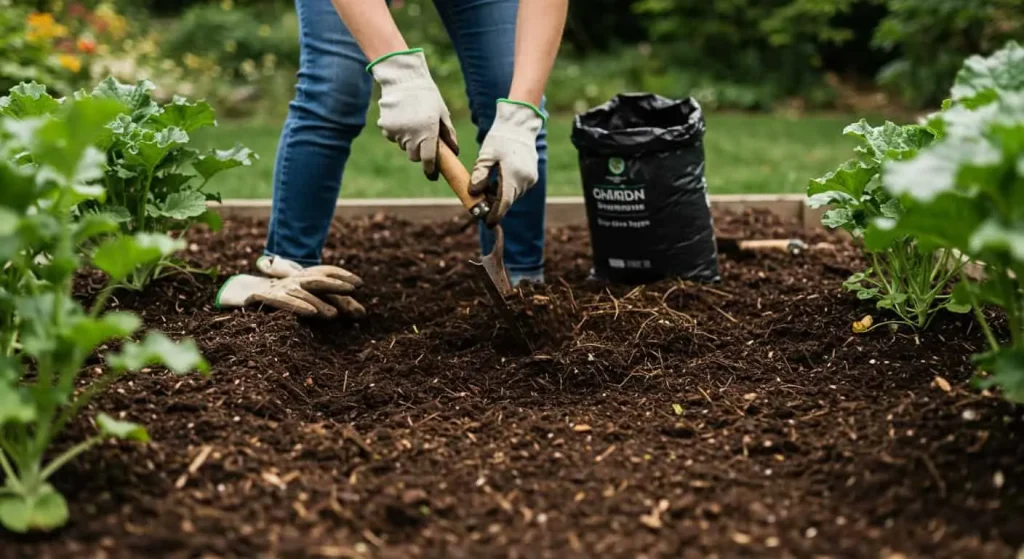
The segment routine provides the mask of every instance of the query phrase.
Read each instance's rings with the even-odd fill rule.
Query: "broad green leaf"
[[[61,233],[61,225],[55,216],[48,213],[31,213],[22,217],[18,232],[19,236],[26,245],[30,245],[42,250],[48,249],[50,245],[54,244]]]
[[[122,83],[112,77],[108,77],[95,88],[92,93],[93,97],[112,99],[118,101],[130,115],[134,122],[141,122],[160,111],[159,107],[152,99],[151,92],[157,88],[150,80],[142,80],[133,85]]]
[[[975,230],[969,241],[969,249],[972,254],[980,255],[985,254],[1004,254],[1008,255],[1017,262],[1024,262],[1024,223],[1014,227],[1008,227],[990,217]]]
[[[119,114],[106,127],[113,139],[127,145],[133,144],[141,138],[145,130],[134,122],[128,114]]]
[[[104,208],[104,215],[118,224],[131,221],[133,217],[130,211],[126,208],[122,206],[106,205]]]
[[[820,208],[835,205],[852,205],[856,206],[860,203],[847,193],[836,191],[829,191],[815,194],[807,198],[807,203],[810,208]]]
[[[845,195],[854,200],[859,201],[863,195],[867,185],[876,172],[873,168],[868,167],[858,161],[852,160],[845,163],[837,169],[818,179],[813,179],[809,185],[807,193],[811,197],[832,192],[838,192]]]
[[[204,101],[191,102],[181,96],[175,96],[172,102],[162,107],[162,111],[155,116],[154,121],[165,127],[177,127],[189,133],[202,128],[216,125],[215,113],[212,107]]]
[[[99,318],[81,317],[72,325],[68,333],[69,338],[80,347],[92,349],[107,341],[125,338],[131,335],[142,326],[141,318],[130,312],[109,312]]]
[[[29,395],[22,389],[17,388],[13,382],[0,382],[0,428],[10,423],[25,424],[35,421],[37,414],[35,403]]]
[[[1024,403],[1024,348],[1001,348],[994,351],[976,356],[974,360],[977,366],[991,375],[978,380],[978,385],[984,388],[998,387],[1002,390],[1005,398],[1016,403]]]
[[[190,165],[199,159],[201,155],[199,151],[186,146],[187,147],[180,147],[168,154],[158,169],[162,171],[157,178],[171,175],[185,169]]]
[[[981,108],[976,110],[961,106],[955,106],[935,117],[935,126],[940,129],[944,136],[965,137],[971,138],[981,136],[984,130],[987,114],[992,113],[996,107]]]
[[[1001,94],[996,101],[980,108],[974,109],[958,106],[943,113],[938,121],[946,136],[969,140],[984,136],[1010,152],[1018,151],[1021,145],[1021,128],[1024,124],[1024,91]]]
[[[102,186],[95,187],[88,186],[88,183],[102,179],[104,175],[106,167],[106,154],[93,146],[90,145],[84,150],[76,168],[72,178],[74,187],[85,188],[97,188],[102,192]]]
[[[150,331],[142,342],[129,342],[124,344],[120,352],[106,355],[106,362],[117,371],[137,371],[148,366],[165,366],[174,373],[180,375],[195,371],[199,371],[205,373],[209,371],[209,365],[202,357],[193,339],[188,339],[175,343],[162,333],[155,331]]]
[[[153,181],[151,191],[155,193],[159,193],[164,196],[178,192],[195,177],[195,175],[176,173],[169,173],[156,176]]]
[[[52,318],[56,311],[57,300],[54,292],[44,292],[32,295],[22,294],[15,299],[17,314],[22,321],[21,336],[22,351],[28,355],[38,358],[51,352],[57,347]]]
[[[96,418],[97,425],[101,432],[108,436],[120,439],[145,443],[150,441],[150,437],[145,427],[131,422],[117,420],[110,416],[104,413],[100,413]]]
[[[178,220],[184,220],[197,217],[203,215],[207,210],[205,197],[202,193],[194,191],[185,191],[170,194],[165,201],[162,207],[157,209],[157,215]]]
[[[61,208],[67,210],[87,200],[104,200],[106,195],[105,188],[100,184],[93,183],[103,178],[106,166],[106,154],[89,145],[82,153],[80,159],[68,184],[69,188],[61,198]]]
[[[34,82],[22,83],[12,88],[7,96],[0,98],[0,116],[8,116],[20,119],[47,115],[52,113],[59,107],[60,103],[46,92],[46,86]]]
[[[99,247],[93,256],[93,264],[98,268],[108,274],[113,281],[119,281],[124,279],[140,266],[157,262],[183,248],[186,243],[161,234],[140,233],[133,236],[123,236],[114,238],[106,242]]]
[[[875,288],[860,288],[859,285],[857,289],[850,287],[851,290],[856,290],[858,299],[864,300],[868,300],[877,297],[879,294],[879,289]]]
[[[880,212],[883,217],[893,219],[899,218],[903,214],[902,206],[898,199],[892,198],[880,205]]]
[[[957,304],[962,305],[977,305],[980,307],[991,305],[1006,308],[1010,303],[1002,291],[988,282],[978,283],[966,281],[960,281],[954,287],[952,295],[952,301]]]
[[[96,176],[96,161],[94,144],[105,134],[106,126],[114,117],[118,108],[112,101],[88,100],[66,102],[55,114],[55,118],[49,118],[39,126],[36,120],[18,121],[21,126],[35,127],[29,134],[29,141],[25,144],[35,162],[42,166],[50,168],[69,182],[80,183],[83,179]],[[88,149],[90,153],[85,164],[81,169],[83,155]]]
[[[13,357],[0,356],[0,386],[14,385],[20,380],[21,376],[22,365],[19,360]],[[0,300],[4,305],[2,308],[13,310],[13,304],[6,300],[5,296],[9,295],[0,287]],[[0,391],[9,390],[6,388],[2,388]]]
[[[16,236],[12,235],[6,235],[0,234],[0,262],[5,262],[9,261],[22,250],[21,244]],[[6,219],[4,212],[8,210],[0,210],[0,219]],[[13,216],[15,214],[9,214]]]
[[[19,213],[23,212],[35,202],[39,193],[36,184],[35,178],[28,169],[16,168],[6,162],[0,161],[0,205]]]
[[[146,130],[140,139],[126,149],[126,160],[132,163],[141,165],[151,172],[171,151],[180,146],[186,145],[189,141],[188,135],[182,130],[178,128],[169,128],[154,132]]]
[[[898,221],[890,219],[875,219],[865,234],[865,245],[870,250],[882,250],[894,241],[904,237],[913,237],[924,251],[939,248],[953,248],[967,252],[969,237],[981,222],[982,211],[976,201],[958,194],[944,194],[925,204],[915,204],[907,209]]]
[[[207,225],[211,231],[216,232],[221,230],[223,226],[223,222],[219,213],[209,209],[196,219],[197,222]]]
[[[1024,91],[1024,47],[1015,41],[1010,41],[1001,49],[987,57],[979,55],[972,56],[965,60],[952,89],[952,96],[955,101],[968,102],[975,106],[996,100],[1000,91]]]
[[[40,129],[51,120],[47,117],[32,117],[21,119],[6,118],[2,120],[3,132],[10,137],[12,142],[16,145],[31,149],[36,143],[36,138]]]
[[[51,531],[62,526],[67,522],[69,515],[67,504],[64,498],[50,484],[42,484],[35,493],[28,495],[14,494],[0,495],[0,523],[7,529],[16,533],[25,533],[31,530]]]
[[[242,166],[251,166],[254,161],[258,160],[258,156],[251,150],[240,145],[236,145],[235,147],[229,150],[214,150],[203,156],[198,160],[193,163],[193,167],[204,179],[208,179],[223,171]]]
[[[882,300],[893,305],[900,305],[905,303],[908,297],[907,293],[899,292],[896,292],[888,294],[884,299]]]
[[[890,192],[898,196],[906,195],[919,201],[927,202],[932,200],[940,194],[954,190],[959,178],[965,167],[971,167],[975,169],[997,166],[1001,163],[1002,155],[998,147],[982,139],[956,139],[949,138],[923,151],[911,160],[887,162],[883,169],[883,180]]]
[[[901,126],[887,121],[882,126],[874,127],[870,126],[864,119],[848,126],[843,131],[844,135],[859,137],[865,145],[855,148],[858,152],[866,155],[874,161],[879,162],[885,159],[899,159],[913,154],[929,144],[933,138],[932,134],[926,128],[916,125],[905,125]]]
[[[838,228],[842,228],[853,223],[854,217],[852,211],[846,208],[838,208],[827,211],[823,216],[821,222],[827,227],[835,229]]]
[[[91,213],[83,216],[75,225],[73,236],[74,243],[79,244],[98,236],[113,233],[118,231],[118,221],[108,213]]]
[[[871,221],[869,225],[865,230],[863,236],[865,248],[871,252],[880,252],[889,249],[894,242],[904,237],[904,234],[896,228],[897,222],[894,218],[882,217]]]
[[[949,311],[956,314],[965,314],[970,313],[973,307],[971,305],[955,303],[952,302],[947,304],[945,308]]]

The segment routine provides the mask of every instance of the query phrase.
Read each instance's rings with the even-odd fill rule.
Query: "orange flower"
[[[30,14],[27,18],[26,22],[28,29],[26,33],[26,38],[31,42],[41,42],[63,37],[67,35],[68,31],[66,26],[56,23],[52,14],[48,13],[37,13]]]
[[[76,46],[78,51],[85,54],[92,54],[96,52],[97,46],[96,42],[92,39],[83,37],[78,39]]]
[[[36,12],[28,15],[26,22],[29,27],[38,28],[47,28],[54,25],[55,21],[53,15],[50,13],[42,13]]]
[[[76,56],[67,54],[58,55],[58,64],[73,73],[78,73],[82,67],[82,63],[80,58]]]

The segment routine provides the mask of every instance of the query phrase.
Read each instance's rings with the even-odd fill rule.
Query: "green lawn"
[[[744,193],[794,193],[803,191],[809,178],[819,176],[852,156],[852,140],[841,135],[842,128],[855,119],[849,116],[804,116],[791,118],[775,115],[719,114],[709,116],[706,142],[708,183],[711,194]],[[443,182],[431,183],[425,179],[418,165],[410,163],[399,149],[380,135],[374,124],[376,117],[371,114],[368,126],[356,141],[346,170],[342,195],[347,198],[400,197],[442,197],[452,195]],[[225,198],[266,198],[270,196],[275,153],[281,128],[281,122],[228,121],[198,137],[200,144],[227,148],[238,141],[255,150],[262,158],[255,166],[226,173],[211,181],[210,190],[220,190]],[[549,121],[549,195],[579,195],[580,189],[576,150],[569,139],[572,125],[571,115],[555,115]],[[476,153],[475,129],[468,120],[457,122],[463,161],[470,168]]]

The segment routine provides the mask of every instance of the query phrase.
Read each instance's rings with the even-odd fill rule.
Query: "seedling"
[[[120,377],[144,367],[162,365],[176,373],[209,369],[193,342],[174,343],[157,331],[148,332],[139,342],[130,338],[141,328],[141,319],[129,312],[104,312],[110,289],[103,289],[87,311],[72,295],[72,276],[88,262],[108,274],[110,285],[116,285],[134,272],[170,256],[182,244],[164,235],[141,233],[131,236],[118,235],[118,223],[105,214],[88,214],[75,221],[71,216],[82,203],[103,201],[105,190],[93,184],[105,174],[105,156],[94,144],[103,136],[106,124],[120,111],[119,103],[98,98],[64,102],[49,116],[0,119],[0,145],[19,145],[21,150],[13,160],[31,162],[27,165],[0,158],[0,261],[5,262],[0,277],[0,344],[0,468],[5,482],[0,487],[0,525],[14,532],[55,529],[68,521],[67,502],[48,481],[61,467],[106,438],[148,441],[144,427],[100,413],[94,418],[98,433],[47,460],[51,444],[88,403]],[[102,345],[121,345],[103,356],[100,374],[80,384],[80,374],[89,358]],[[83,259],[78,247],[101,238],[89,259]]]
[[[865,231],[878,218],[897,219],[905,213],[908,202],[895,197],[882,187],[880,172],[886,162],[912,159],[935,140],[935,132],[927,126],[912,125],[900,126],[890,122],[875,128],[862,120],[845,128],[844,133],[859,138],[862,144],[855,148],[858,156],[822,178],[812,180],[808,188],[810,207],[830,206],[821,221],[827,227],[844,229],[863,247],[870,264],[866,270],[853,274],[843,285],[863,300],[875,300],[878,308],[892,311],[898,319],[871,325],[854,326],[856,331],[864,332],[882,325],[905,324],[917,329],[926,329],[941,309],[966,313],[970,308],[952,301],[948,287],[966,263],[945,249],[936,250],[921,243],[912,235],[892,236],[883,243],[864,244]]]
[[[134,85],[123,84],[109,77],[90,92],[79,92],[74,96],[80,100],[111,100],[118,107],[95,142],[104,155],[102,173],[92,180],[107,193],[100,199],[87,199],[75,208],[79,218],[96,215],[115,222],[123,235],[142,232],[170,234],[179,237],[196,223],[204,223],[216,230],[222,225],[218,214],[207,207],[208,201],[220,201],[219,194],[206,191],[209,180],[223,171],[252,164],[258,157],[250,150],[239,145],[227,150],[211,150],[203,154],[190,146],[194,131],[217,125],[212,106],[204,102],[192,102],[180,97],[165,105],[157,104],[150,95],[155,85],[145,79]],[[14,87],[8,96],[0,100],[0,115],[21,119],[50,115],[65,103],[65,99],[55,99],[46,93],[46,88],[33,82]],[[169,257],[137,267],[122,283],[137,290],[168,271],[181,267],[181,263]]]
[[[868,244],[879,248],[895,237],[915,236],[923,246],[947,251],[956,250],[983,264],[984,277],[979,279],[964,273],[954,292],[954,300],[972,307],[989,343],[989,351],[974,356],[980,369],[992,375],[978,380],[981,387],[1000,386],[1009,400],[1024,403],[1024,219],[1024,59],[1024,48],[1012,41],[988,58],[972,57],[966,61],[943,111],[930,118],[929,125],[943,137],[911,160],[886,163],[883,175],[887,189],[894,195],[911,203],[907,212],[895,218],[877,220],[866,237]],[[1000,340],[981,308],[987,304],[1005,311],[1009,340]]]

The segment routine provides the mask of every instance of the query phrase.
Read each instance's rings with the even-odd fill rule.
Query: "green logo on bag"
[[[608,165],[609,171],[614,174],[618,175],[624,172],[625,168],[625,163],[623,159],[618,157],[613,157],[609,159]]]

